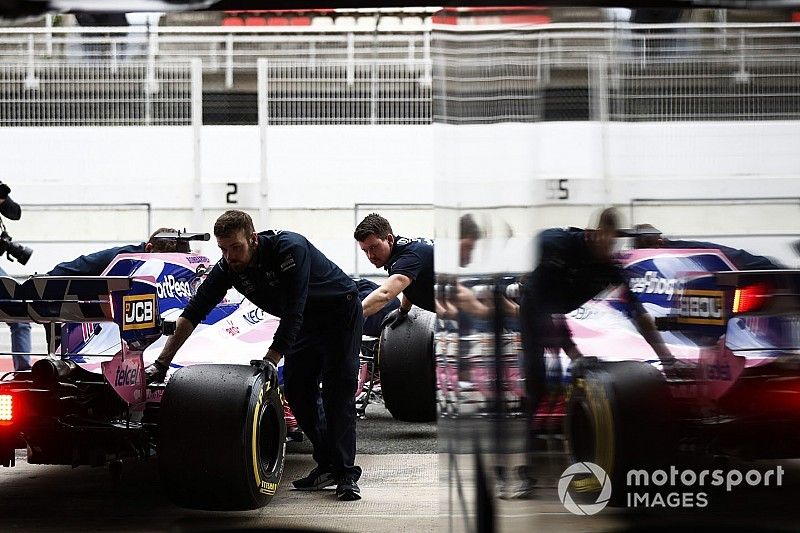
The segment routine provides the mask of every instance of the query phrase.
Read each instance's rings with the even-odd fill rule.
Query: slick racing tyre
[[[179,369],[169,381],[161,402],[157,448],[160,477],[166,492],[173,502],[184,507],[208,510],[240,510],[261,508],[268,503],[276,491],[284,469],[286,429],[279,391],[266,385],[261,374],[252,367],[241,365],[196,365]]]
[[[394,329],[386,326],[381,333],[379,348],[379,363],[382,392],[386,407],[395,419],[408,422],[430,422],[436,420],[436,388],[435,363],[433,351],[433,337],[436,314],[414,307],[409,314],[409,318]]]
[[[644,362],[601,362],[585,368],[575,377],[567,406],[566,433],[571,454],[571,462],[591,462],[601,467],[610,478],[613,488],[610,504],[624,505],[627,496],[626,475],[631,469],[654,469],[669,463],[675,448],[671,412],[671,396],[661,372]],[[589,496],[598,494],[601,488],[596,479],[575,485],[578,491]]]

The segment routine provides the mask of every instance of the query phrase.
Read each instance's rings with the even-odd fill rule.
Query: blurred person
[[[739,270],[770,270],[786,268],[773,259],[762,256],[753,255],[742,249],[738,249],[706,241],[674,240],[664,238],[661,231],[650,224],[639,224],[634,227],[634,248],[702,249],[719,249]]]
[[[355,228],[354,237],[369,260],[375,267],[387,269],[388,278],[362,301],[364,318],[368,318],[377,313],[402,293],[401,306],[387,315],[382,325],[394,328],[406,320],[413,304],[432,313],[437,311],[434,296],[433,241],[423,238],[406,238],[395,234],[388,220],[373,212],[364,218]]]
[[[570,359],[574,377],[583,363],[583,355],[573,341],[564,316],[606,289],[615,286],[620,286],[631,317],[640,333],[652,348],[668,372],[680,365],[667,348],[651,317],[630,290],[624,270],[615,261],[612,253],[619,226],[616,209],[608,208],[601,212],[596,229],[560,228],[546,229],[540,233],[538,240],[539,251],[537,267],[526,278],[521,289],[520,321],[523,350],[523,371],[525,378],[525,407],[530,426],[527,432],[527,452],[530,456],[534,450],[536,431],[533,424],[538,405],[546,393],[546,372],[545,349],[562,349]],[[530,496],[536,480],[529,476],[523,483],[517,497]]]
[[[281,319],[263,361],[257,361],[266,381],[277,387],[277,364],[285,357],[283,374],[286,398],[302,430],[312,443],[315,466],[308,475],[293,482],[294,490],[317,491],[336,484],[336,495],[339,500],[352,501],[362,498],[357,482],[363,472],[356,464],[356,420],[355,397],[363,319],[356,284],[302,235],[287,231],[266,231],[256,234],[251,216],[241,211],[231,210],[222,214],[215,223],[213,232],[223,256],[211,270],[176,322],[176,331],[168,340],[154,363],[145,369],[147,383],[163,382],[172,359],[197,326],[233,287],[261,309]]]
[[[30,354],[31,350],[31,330],[30,323],[24,322],[18,323],[9,323],[13,366],[15,371],[21,371],[30,370],[31,366]],[[10,196],[10,187],[4,183],[0,182],[0,215],[11,220],[20,220],[21,216],[21,207]],[[0,266],[0,276],[8,276],[7,272]]]

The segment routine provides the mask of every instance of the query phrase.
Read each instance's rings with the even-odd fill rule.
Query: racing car
[[[122,460],[157,457],[161,481],[173,502],[189,508],[230,510],[259,508],[267,504],[275,493],[282,475],[286,448],[286,426],[280,389],[271,387],[249,361],[261,359],[280,321],[232,291],[198,327],[173,360],[166,384],[145,384],[142,369],[157,357],[177,318],[213,264],[201,254],[150,254],[119,254],[100,277],[33,277],[20,284],[11,278],[0,278],[0,321],[34,321],[50,326],[48,356],[37,361],[30,371],[7,373],[0,382],[0,464],[14,466],[16,449],[26,449],[28,463],[119,467]],[[404,385],[402,372],[396,376],[399,358],[407,356],[406,337],[432,336],[431,318],[423,316],[406,327],[382,333],[380,338],[366,339],[358,389],[375,381],[377,368],[383,370],[382,391],[388,407],[397,402],[400,416],[419,416],[413,401],[410,412],[397,393],[413,391],[420,378]],[[430,345],[417,358],[430,361],[430,401],[433,405],[433,358]],[[185,239],[209,238],[201,234],[183,234]],[[55,348],[56,331],[60,327],[60,349]]]
[[[573,460],[595,462],[622,486],[630,469],[654,468],[680,459],[679,450],[693,450],[716,457],[773,458],[800,457],[800,315],[800,270],[739,270],[725,254],[715,249],[641,249],[624,252],[619,258],[628,275],[630,287],[655,321],[671,353],[684,364],[682,373],[667,372],[627,315],[628,309],[618,289],[597,296],[565,317],[576,345],[585,358],[574,368],[562,350],[546,350],[549,395],[539,405],[533,422],[540,434],[555,431],[565,437]],[[488,325],[458,326],[438,333],[437,356],[441,411],[444,416],[488,416],[500,406],[509,415],[523,416],[520,401],[525,389],[519,361],[524,356],[515,319],[507,318],[499,335]],[[493,280],[509,298],[516,298],[516,279]],[[497,294],[497,287],[486,289],[486,280],[475,280],[472,289]],[[590,492],[600,491],[598,483],[584,483],[580,489]]]
[[[721,457],[730,456],[752,459],[800,458],[800,332],[800,270],[738,270],[726,255],[714,249],[645,249],[628,252],[621,259],[630,276],[630,287],[653,317],[673,356],[687,364],[679,374],[666,371],[623,314],[623,304],[612,294],[571,314],[569,322],[579,349],[598,358],[575,373],[566,409],[566,435],[574,460],[592,461],[605,469],[613,481],[623,484],[629,469],[652,468],[679,460],[678,450],[688,450]],[[585,490],[600,490],[589,483]]]

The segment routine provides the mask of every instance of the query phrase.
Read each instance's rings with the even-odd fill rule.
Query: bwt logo
[[[155,295],[149,294],[150,295],[123,296],[123,330],[130,330],[145,329],[155,327]]]
[[[612,488],[610,479],[602,467],[590,462],[579,462],[571,465],[563,472],[558,484],[558,493],[560,501],[569,512],[578,515],[593,515],[605,508],[611,497]],[[569,492],[569,486],[574,483],[579,489],[583,486],[600,486],[600,491],[594,503],[576,503]],[[582,476],[579,480],[572,480],[577,476]]]

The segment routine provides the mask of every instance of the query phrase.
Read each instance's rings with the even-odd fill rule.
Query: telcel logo
[[[149,294],[147,295],[123,296],[123,321],[122,328],[124,331],[150,328],[155,327],[155,295]]]

